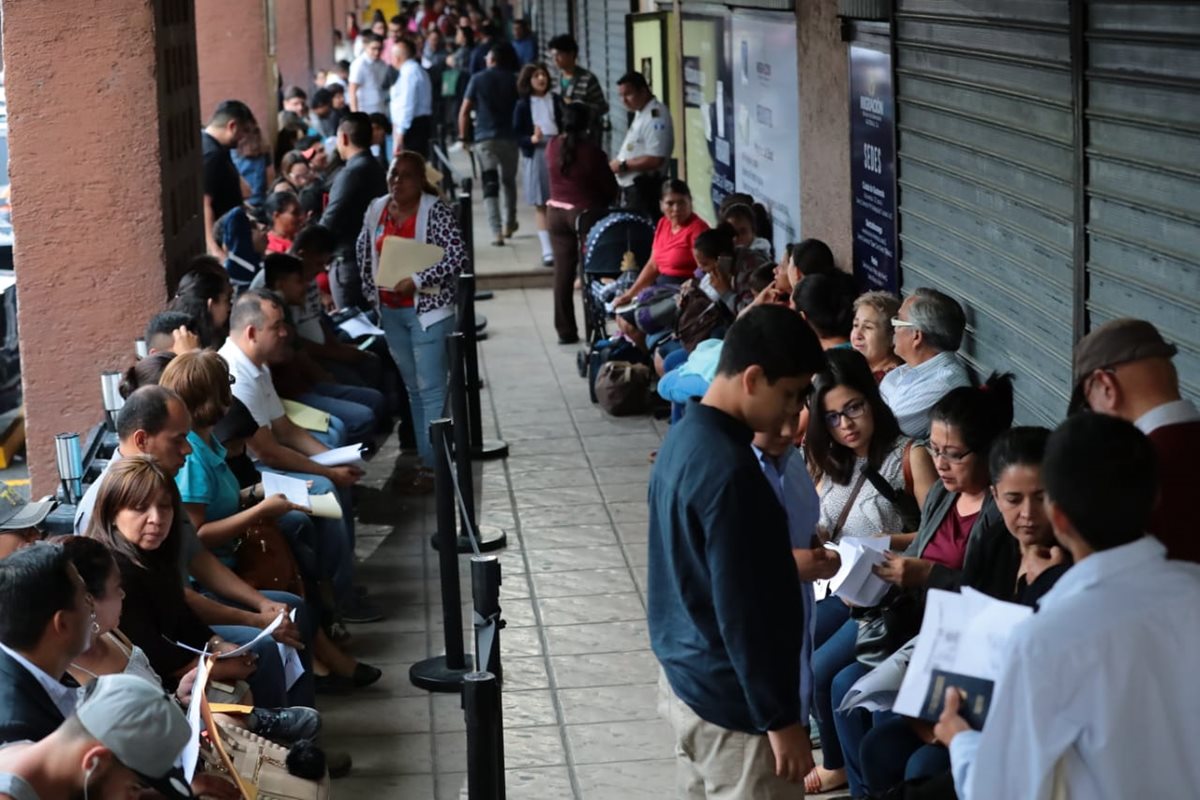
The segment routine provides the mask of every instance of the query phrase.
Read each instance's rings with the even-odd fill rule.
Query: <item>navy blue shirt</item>
[[[473,76],[467,87],[465,98],[472,101],[475,112],[474,141],[479,142],[494,139],[516,139],[513,123],[513,115],[518,98],[515,74],[509,71],[493,67]]]
[[[743,423],[713,407],[692,402],[682,420],[672,426],[656,458],[649,489],[648,623],[652,647],[675,694],[704,720],[727,729],[760,734],[800,722],[800,653],[804,632],[803,599],[790,547],[787,517],[750,447],[754,433]]]

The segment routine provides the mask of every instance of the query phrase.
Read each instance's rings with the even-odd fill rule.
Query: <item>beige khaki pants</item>
[[[767,736],[750,734],[725,729],[701,719],[671,689],[664,673],[660,669],[658,711],[671,725],[675,733],[676,787],[677,797],[688,800],[804,800],[803,784],[791,784],[775,775],[775,760]]]

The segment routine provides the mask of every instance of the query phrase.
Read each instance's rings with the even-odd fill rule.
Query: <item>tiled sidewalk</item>
[[[510,800],[662,800],[673,796],[672,734],[656,714],[656,664],[648,644],[645,616],[646,498],[650,454],[665,432],[665,423],[646,418],[612,419],[589,402],[585,381],[575,371],[575,349],[556,345],[549,290],[508,290],[479,306],[489,319],[489,339],[481,344],[485,427],[511,445],[509,459],[477,465],[480,521],[505,528],[510,546],[499,552],[503,571],[502,604],[507,626],[502,634],[507,792]],[[354,628],[353,652],[387,671],[380,685],[350,699],[323,704],[329,746],[349,750],[356,760],[353,776],[334,785],[337,796],[458,799],[466,776],[465,731],[458,695],[430,695],[408,684],[408,665],[443,650],[438,557],[426,541],[434,528],[432,499],[395,498],[386,488],[388,473],[399,457],[393,446],[376,456],[367,479],[368,502],[360,504],[360,575],[390,612],[385,622]],[[469,578],[463,582],[464,621],[470,619]],[[469,577],[468,558],[462,556],[460,575]]]

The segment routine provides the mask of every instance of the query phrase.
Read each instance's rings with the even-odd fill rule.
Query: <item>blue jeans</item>
[[[369,442],[378,425],[378,421],[384,418],[386,411],[383,396],[379,391],[366,387],[328,383],[321,383],[295,398],[300,402],[326,412],[340,419],[346,428],[347,443],[360,443]]]
[[[814,693],[813,708],[821,738],[824,767],[829,770],[842,769],[845,765],[842,746],[835,723],[835,709],[843,696],[832,691],[834,680],[843,669],[855,662],[854,658],[858,627],[856,621],[849,619],[847,607],[835,596],[818,602],[816,609],[816,648],[813,655]],[[841,613],[838,608],[845,609],[841,623],[832,627]]]
[[[455,317],[449,317],[423,329],[414,308],[382,308],[380,314],[380,323],[385,333],[389,349],[401,374],[410,402],[420,461],[424,466],[432,468],[434,460],[428,429],[431,422],[442,417],[446,394],[448,375],[447,371],[446,336],[454,330]]]
[[[310,431],[312,436],[328,448],[333,449],[349,443],[344,422],[336,416],[332,415],[330,417],[328,430],[324,432]]]
[[[305,670],[290,690],[286,690],[286,682],[283,664],[274,638],[265,639],[253,647],[258,659],[255,671],[247,681],[253,693],[255,705],[264,708],[277,708],[289,706],[313,706],[315,702],[315,683],[311,661],[311,645],[316,632],[315,623],[301,598],[290,593],[262,590],[263,595],[274,602],[286,604],[296,610],[296,622],[306,646],[299,654]],[[240,645],[252,641],[261,630],[250,626],[213,625],[213,631],[227,641]],[[221,598],[213,596],[218,601],[231,606],[240,607]]]
[[[871,729],[882,712],[873,713],[860,708],[855,708],[848,712],[834,712],[834,722],[845,763],[849,793],[853,797],[867,796],[867,788],[862,766],[861,751],[863,740]],[[831,698],[834,708],[839,704],[856,681],[869,672],[870,668],[854,660],[836,675],[831,686]]]
[[[354,563],[348,540],[338,521],[311,517],[301,511],[292,511],[279,518],[278,522],[280,530],[288,541],[306,584],[309,595],[308,602],[320,618],[324,619],[320,612],[334,610],[323,608],[316,584],[327,579],[332,587],[335,603],[341,604],[349,600],[352,587]]]
[[[889,712],[881,712],[872,728],[863,739],[861,749],[862,773],[867,787],[873,795],[879,796],[905,781],[920,781],[950,770],[949,750],[941,745],[924,743],[913,730],[907,719]]]

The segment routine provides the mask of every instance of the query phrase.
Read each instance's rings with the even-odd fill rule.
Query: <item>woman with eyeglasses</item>
[[[934,405],[930,413],[931,430],[928,449],[938,476],[923,501],[920,523],[915,535],[892,538],[893,549],[907,544],[903,554],[885,553],[885,560],[874,572],[895,587],[880,604],[892,611],[860,614],[854,661],[842,669],[832,681],[830,692],[835,708],[856,681],[919,631],[924,592],[929,589],[959,590],[966,579],[965,565],[980,567],[988,543],[1009,536],[1004,519],[990,490],[992,484],[988,456],[993,443],[1011,427],[1013,416],[1013,391],[1011,375],[992,375],[983,386],[955,388]],[[860,708],[834,713],[834,724],[843,752],[851,797],[867,796],[859,747],[873,725],[873,714]]]
[[[869,365],[861,353],[850,349],[826,350],[828,368],[814,376],[805,448],[810,473],[819,484],[821,537],[828,542],[847,537],[902,535],[906,528],[904,511],[914,509],[924,497],[935,476],[927,454],[901,433],[896,419],[881,398]],[[826,792],[846,784],[844,760],[834,725],[831,685],[836,674],[853,662],[858,623],[850,617],[849,608],[839,597],[828,597],[817,604],[814,659],[814,707],[821,733],[824,766],[814,768],[805,779],[806,792]]]

